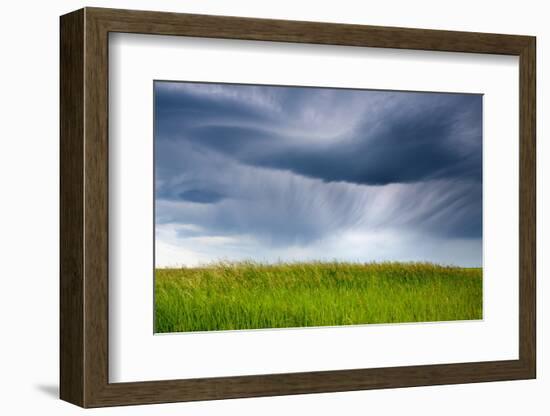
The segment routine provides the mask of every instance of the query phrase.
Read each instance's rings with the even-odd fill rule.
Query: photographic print
[[[168,81],[154,81],[155,332],[162,333],[473,320],[482,319],[482,95],[476,94]]]

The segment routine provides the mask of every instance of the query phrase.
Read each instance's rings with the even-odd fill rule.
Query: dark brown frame
[[[62,16],[60,20],[61,38],[60,50],[61,80],[60,102],[61,160],[60,325],[60,395],[62,399],[83,407],[92,407],[327,392],[536,378],[535,256],[536,240],[535,116],[536,96],[535,82],[536,42],[534,37],[522,36],[336,24],[92,8],[86,8]],[[520,225],[519,310],[519,359],[515,360],[348,370],[124,383],[109,383],[108,375],[108,59],[108,32],[118,32],[307,43],[511,55],[520,56],[520,139],[518,145],[520,156]]]

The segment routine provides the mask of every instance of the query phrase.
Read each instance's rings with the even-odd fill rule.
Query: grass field
[[[175,332],[344,325],[358,324],[419,322],[482,319],[482,269],[447,267],[423,263],[376,263],[366,264],[344,263],[305,263],[266,265],[245,262],[213,265],[199,268],[157,269],[155,277],[155,332]]]

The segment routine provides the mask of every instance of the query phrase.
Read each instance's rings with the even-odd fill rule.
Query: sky
[[[467,267],[479,267],[482,263],[482,95],[438,93],[155,81],[154,85],[155,103],[155,267],[195,266],[222,261],[294,262],[299,261],[425,261]]]

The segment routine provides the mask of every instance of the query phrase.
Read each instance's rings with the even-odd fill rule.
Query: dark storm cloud
[[[425,233],[451,238],[479,238],[481,231],[481,185],[470,181],[435,180],[409,184],[396,184],[384,186],[361,185],[338,182],[327,183],[320,180],[296,175],[288,171],[265,169],[241,164],[228,157],[212,152],[207,152],[193,145],[173,142],[166,143],[162,153],[179,161],[181,168],[172,170],[167,176],[178,179],[157,184],[157,223],[173,223],[196,224],[204,229],[204,235],[229,235],[240,234],[252,235],[269,245],[306,244],[328,235],[364,227],[375,230],[387,228],[402,230],[420,229]]]
[[[275,149],[271,152],[258,157],[244,157],[244,161],[262,166],[270,166],[291,170],[298,173],[328,181],[343,181],[364,184],[381,184],[411,182],[423,180],[445,178],[481,181],[481,128],[477,129],[471,140],[479,145],[472,147],[467,155],[460,154],[454,141],[456,132],[461,128],[457,113],[466,105],[479,107],[477,101],[457,96],[452,96],[434,108],[423,108],[421,114],[405,114],[397,111],[387,114],[383,121],[374,126],[363,126],[350,137],[325,148],[316,148],[309,146],[296,147],[290,151],[286,149]],[[477,111],[471,111],[472,117],[467,121],[473,125],[481,125]]]
[[[221,237],[251,240],[249,247],[253,252],[289,246],[312,247],[320,241],[356,233],[366,236],[377,233],[412,234],[418,247],[424,241],[456,241],[464,239],[479,242],[482,231],[481,95],[419,93],[157,82],[155,86],[155,123],[156,225],[185,225],[177,234],[191,249],[199,237],[208,247]],[[403,246],[395,256],[405,259],[416,248]],[[470,244],[465,252],[475,252]],[[478,264],[477,256],[470,264]]]
[[[223,195],[211,190],[191,189],[183,192],[178,195],[178,198],[182,200],[199,203],[215,203],[221,201],[224,197]]]
[[[365,117],[342,133],[335,135],[329,142],[309,140],[300,136],[311,130],[322,132],[327,120],[333,116],[330,106],[305,126],[296,105],[315,106],[319,96],[319,89],[263,87],[267,94],[272,93],[279,99],[280,108],[259,108],[252,103],[239,102],[231,96],[217,99],[208,94],[200,95],[180,90],[159,90],[157,95],[158,135],[176,140],[185,140],[230,156],[243,163],[263,167],[282,169],[326,181],[343,181],[362,184],[378,184],[399,183],[442,178],[481,181],[481,95],[418,93],[396,93],[376,91],[330,90],[326,98],[352,113],[358,110],[365,112]],[[368,115],[369,105],[379,105],[383,111],[373,120],[373,115]],[[231,85],[227,89],[251,88]],[[370,99],[361,101],[361,94]],[[312,96],[317,99],[307,101]]]
[[[197,151],[193,146],[180,146],[173,144],[165,150],[186,166],[184,175],[180,169],[180,180],[167,185],[158,184],[157,223],[189,223],[198,225],[204,229],[204,234],[223,235],[243,234],[252,235],[269,244],[281,246],[290,243],[303,244],[319,238],[328,233],[360,223],[362,211],[370,204],[362,190],[345,184],[327,184],[281,171],[257,168],[243,165],[221,155]],[[195,190],[192,186],[201,186],[201,201],[189,197],[189,192]],[[206,192],[217,197],[205,201],[202,194]]]

